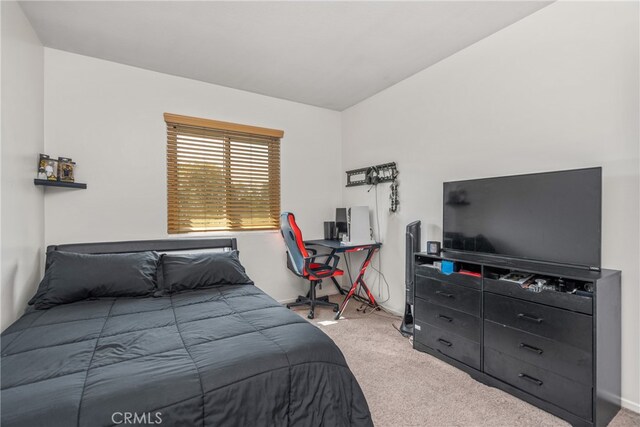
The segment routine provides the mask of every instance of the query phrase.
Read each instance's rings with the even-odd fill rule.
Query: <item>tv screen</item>
[[[451,182],[444,183],[443,246],[445,250],[495,255],[520,259],[599,268],[601,248],[601,205],[602,169],[593,168]]]

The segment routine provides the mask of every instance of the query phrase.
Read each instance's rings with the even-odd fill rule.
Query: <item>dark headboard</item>
[[[47,246],[47,253],[58,250],[78,253],[93,254],[102,254],[132,252],[155,251],[161,252],[193,250],[208,249],[218,249],[237,250],[237,243],[235,238],[197,239],[186,238],[184,239],[144,240],[134,241],[108,242],[53,245]]]

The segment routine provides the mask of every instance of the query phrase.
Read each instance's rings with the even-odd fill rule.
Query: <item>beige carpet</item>
[[[330,336],[342,350],[367,399],[376,427],[422,426],[503,426],[507,427],[524,426],[569,426],[569,424],[552,415],[497,389],[483,385],[461,371],[427,354],[413,350],[411,342],[400,334],[393,325],[399,326],[400,319],[381,312],[363,314],[355,310],[361,305],[353,300],[348,306],[343,319],[335,324],[324,326],[317,322],[333,319],[333,312],[326,308],[316,308],[316,317],[312,322]],[[612,427],[640,427],[640,415],[623,409],[611,423]],[[306,318],[308,310],[297,308],[297,312]]]

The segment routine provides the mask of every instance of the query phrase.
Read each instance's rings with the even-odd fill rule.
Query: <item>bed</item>
[[[211,287],[146,297],[119,297],[86,299],[45,309],[30,309],[2,333],[1,426],[101,426],[127,424],[147,425],[224,426],[256,425],[273,426],[371,426],[372,422],[366,401],[340,350],[323,332],[280,304],[253,285],[221,284]],[[94,254],[148,251],[168,252],[209,249],[232,250],[236,248],[235,239],[184,239],[171,240],[52,246],[47,250]]]

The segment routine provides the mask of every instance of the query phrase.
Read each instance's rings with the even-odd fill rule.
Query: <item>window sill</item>
[[[202,238],[202,237],[215,238],[236,237],[244,235],[274,234],[275,233],[280,234],[280,229],[272,229],[270,230],[255,230],[233,231],[219,231],[199,232],[185,233],[171,234],[167,234],[168,238],[177,239]]]

